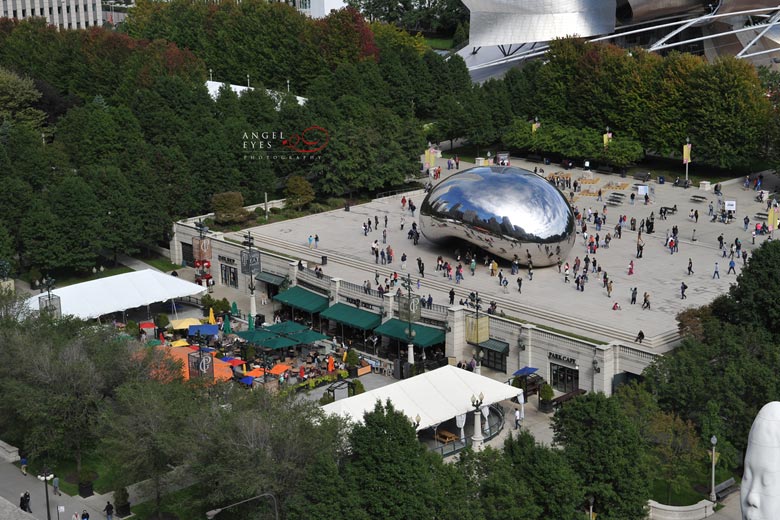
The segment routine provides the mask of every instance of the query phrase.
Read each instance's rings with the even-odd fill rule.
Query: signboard
[[[210,354],[205,352],[193,352],[188,355],[188,367],[190,379],[204,377],[210,380],[213,380],[214,374],[213,360]]]
[[[399,320],[406,322],[413,322],[420,321],[421,317],[421,307],[419,298],[415,296],[410,297],[408,296],[399,296]]]
[[[249,251],[245,250],[241,252],[241,273],[248,275],[258,275],[261,271],[261,256],[259,250],[255,250]]]
[[[639,185],[637,188],[639,197],[640,196],[643,197],[643,196],[648,194],[648,186],[646,185]]]
[[[211,260],[212,256],[212,244],[211,239],[206,237],[202,238],[197,237],[193,237],[192,241],[193,251],[193,255],[195,259],[200,261],[207,260]]]
[[[726,200],[725,203],[725,210],[728,211],[736,212],[736,201],[734,200]]]
[[[490,339],[489,322],[489,315],[482,315],[478,317],[474,316],[466,316],[466,341],[473,344],[478,344]]]

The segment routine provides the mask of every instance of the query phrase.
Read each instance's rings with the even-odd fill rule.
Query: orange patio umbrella
[[[255,368],[245,373],[246,376],[256,377],[260,377],[264,375],[265,373],[264,369],[260,368]]]
[[[292,367],[286,364],[279,363],[274,366],[270,371],[270,373],[274,375],[278,375],[282,374],[287,371],[292,370]]]

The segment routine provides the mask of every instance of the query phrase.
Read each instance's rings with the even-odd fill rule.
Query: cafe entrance
[[[238,287],[238,273],[237,268],[229,266],[230,265],[221,264],[221,284],[225,286],[236,288]]]
[[[551,386],[557,391],[567,393],[579,389],[579,373],[578,369],[552,363],[550,364]]]

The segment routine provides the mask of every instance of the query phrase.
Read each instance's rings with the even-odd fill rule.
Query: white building
[[[45,18],[48,24],[56,26],[61,29],[84,29],[96,26],[102,26],[103,17],[101,0],[2,0],[2,17],[18,19],[23,19],[36,17]]]

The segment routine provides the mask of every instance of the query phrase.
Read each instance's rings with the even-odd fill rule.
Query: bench
[[[675,207],[662,207],[661,209],[665,211],[665,213],[676,214],[677,210]]]
[[[733,477],[715,486],[714,491],[715,491],[716,499],[719,501],[723,500],[726,497],[739,489],[734,478]]]
[[[693,195],[690,200],[692,202],[698,203],[705,202],[707,199],[707,197],[699,195]]]
[[[457,441],[459,438],[458,436],[447,430],[443,429],[438,429],[435,436],[436,440],[446,445],[446,444]]]
[[[639,180],[643,182],[649,182],[651,178],[651,174],[648,172],[644,173],[640,173],[636,174],[633,176],[635,180]]]
[[[569,392],[558,397],[553,399],[552,402],[553,407],[556,408],[561,406],[565,403],[577,397],[586,393],[586,390],[582,389],[576,389],[576,390]]]

